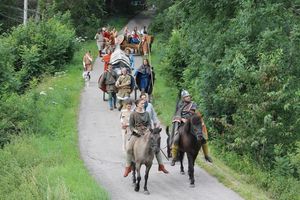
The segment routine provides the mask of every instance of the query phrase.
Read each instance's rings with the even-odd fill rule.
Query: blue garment
[[[151,78],[151,74],[150,67],[146,65],[142,65],[141,67],[136,70],[135,74],[137,83],[140,90],[141,91],[143,91],[147,93],[149,92]]]
[[[136,38],[132,38],[131,41],[131,43],[138,44],[140,43],[140,40]]]
[[[148,90],[149,81],[150,77],[149,74],[145,73],[146,74],[141,74],[140,79],[140,87],[141,91],[143,91],[147,92]]]
[[[129,54],[130,66],[131,69],[134,70],[134,74],[135,73],[135,69],[136,71],[134,64],[134,58],[133,54]]]

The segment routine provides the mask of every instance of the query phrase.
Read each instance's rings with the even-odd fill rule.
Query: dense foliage
[[[276,191],[279,195],[274,197],[280,199],[296,199],[300,197],[295,194],[290,196],[286,195],[295,185],[299,185],[300,171],[299,172],[300,114],[300,32],[298,6],[295,1],[266,0],[262,1],[232,1],[216,0],[212,1],[200,0],[191,0],[189,1],[175,1],[173,5],[157,16],[156,20],[152,26],[152,31],[161,32],[167,40],[164,58],[165,71],[169,78],[175,81],[179,81],[177,88],[186,88],[191,92],[210,123],[212,137],[220,149],[233,152],[241,156],[248,156],[265,170],[272,170],[272,178],[288,177],[289,183]]]
[[[113,15],[121,15],[132,16],[135,12],[140,10],[141,8],[137,6],[132,6],[131,0],[108,0],[104,1],[84,0],[75,0],[71,1],[61,0],[28,0],[28,18],[33,19],[37,22],[51,18],[60,13],[70,12],[71,21],[75,28],[77,37],[78,36],[93,38],[97,30],[102,26],[107,23],[109,18]],[[13,27],[23,23],[23,12],[24,0],[0,0],[0,33],[7,32]]]
[[[61,70],[64,64],[70,61],[73,55],[75,48],[75,34],[73,29],[67,24],[63,24],[60,20],[65,20],[69,15],[64,15],[62,16],[37,23],[31,22],[26,26],[19,26],[13,29],[11,33],[4,37],[0,38],[0,46],[2,58],[0,62],[0,67],[4,74],[1,74],[0,82],[1,86],[0,92],[23,92],[28,87],[31,80],[36,77],[36,78],[46,73],[52,73]]]
[[[24,93],[29,86],[34,84],[46,74],[53,74],[64,69],[64,65],[72,59],[75,49],[75,32],[71,25],[67,23],[70,15],[66,14],[37,23],[30,21],[27,26],[19,26],[12,29],[11,33],[5,35],[0,38],[0,55],[2,59],[0,61],[0,68],[1,72],[0,79],[0,135],[0,147],[8,142],[11,135],[18,134],[24,127],[28,127],[28,123],[33,125],[34,121],[29,121],[31,115],[37,114],[29,111],[35,105],[23,107],[27,97],[22,97],[25,101],[16,101],[20,98],[18,94]]]

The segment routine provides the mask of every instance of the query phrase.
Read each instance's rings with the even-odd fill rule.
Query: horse
[[[143,163],[146,167],[145,176],[144,190],[144,194],[148,195],[151,193],[148,191],[147,184],[148,180],[149,172],[151,168],[155,153],[157,153],[160,149],[160,133],[162,129],[160,128],[154,128],[154,129],[147,132],[136,140],[133,147],[133,157],[132,166],[131,166],[133,171],[132,176],[133,183],[135,187],[134,189],[137,193],[138,192],[140,188],[141,175],[140,170]],[[136,178],[136,174],[137,172],[137,176]]]
[[[188,162],[188,172],[190,183],[190,187],[194,187],[195,180],[194,177],[194,164],[197,157],[199,151],[204,141],[202,131],[202,127],[201,118],[199,114],[194,114],[187,120],[188,121],[178,128],[178,134],[180,134],[179,147],[179,156],[178,156],[180,163],[180,170],[181,174],[184,174],[183,160],[184,154],[185,153],[187,154]],[[167,126],[166,132],[168,136],[167,141],[168,142],[169,141],[171,136],[170,136],[168,127]],[[168,155],[170,151],[170,143],[171,142],[167,143],[168,151]]]

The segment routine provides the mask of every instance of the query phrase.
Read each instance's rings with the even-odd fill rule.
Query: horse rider
[[[177,154],[178,152],[180,135],[178,132],[179,127],[186,123],[188,119],[189,118],[193,115],[194,115],[197,108],[197,106],[195,102],[191,101],[191,97],[188,91],[184,90],[181,93],[181,100],[178,104],[176,110],[175,116],[173,118],[173,127],[174,133],[172,147],[172,159],[171,166],[174,166],[177,159]],[[208,154],[208,149],[207,142],[203,142],[202,146],[205,157],[205,158],[208,162],[212,162],[211,158]],[[205,134],[204,139],[207,139],[207,135],[206,128],[205,129],[206,134]],[[202,119],[202,127],[205,126]]]
[[[127,142],[126,147],[126,164],[125,171],[123,176],[126,178],[131,171],[131,165],[133,158],[133,147],[136,140],[141,136],[145,134],[150,131],[151,125],[151,119],[149,113],[145,111],[144,107],[145,103],[143,99],[139,99],[135,102],[136,106],[136,107],[134,111],[130,114],[129,122],[129,126],[131,133]]]
[[[116,81],[118,77],[117,73],[112,69],[112,64],[110,63],[109,62],[107,71],[104,72],[100,80],[100,85],[104,84],[106,88],[106,92],[107,92],[109,96],[108,99],[110,110],[113,110],[113,108],[117,108],[116,105],[116,95],[117,89],[115,85]]]
[[[126,67],[125,67],[121,69],[121,73],[122,73],[117,80],[115,86],[116,86],[118,90],[117,97],[119,105],[118,109],[119,111],[122,109],[123,105],[123,101],[128,99],[130,98],[131,88],[131,77],[128,73],[128,71]]]
[[[160,126],[160,122],[159,121],[156,113],[153,106],[149,101],[149,99],[148,94],[145,93],[140,95],[140,98],[144,100],[145,105],[144,108],[147,113],[148,111],[151,121],[151,125],[152,129],[153,129]],[[159,165],[158,167],[158,171],[161,171],[167,174],[168,173],[169,173],[165,168],[163,164],[162,157],[161,158],[161,153],[159,150],[155,155],[156,158]]]

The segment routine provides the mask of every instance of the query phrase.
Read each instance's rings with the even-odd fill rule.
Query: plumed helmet
[[[189,92],[186,90],[182,90],[181,95],[182,98],[189,96],[190,96]]]

